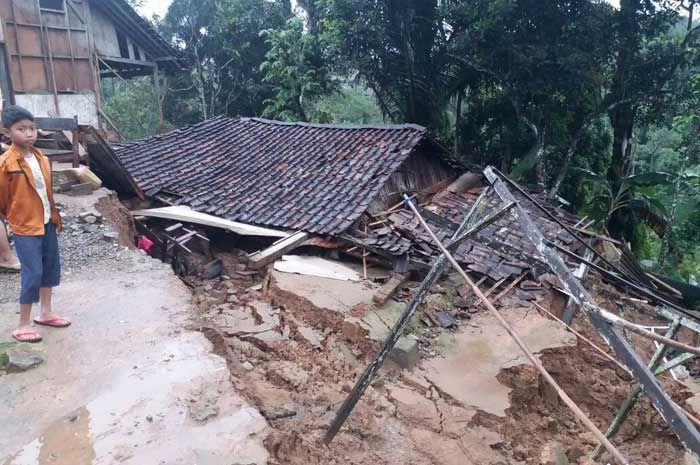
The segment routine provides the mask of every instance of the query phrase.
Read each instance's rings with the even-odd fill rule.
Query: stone
[[[118,233],[117,233],[113,231],[106,231],[105,233],[104,231],[102,236],[103,240],[107,242],[114,243],[118,242],[119,237]]]
[[[322,339],[320,335],[313,329],[305,326],[298,326],[297,330],[298,330],[299,334],[303,337],[305,341],[309,343],[313,348],[318,349],[322,348]]]
[[[7,350],[4,358],[5,368],[8,373],[18,373],[26,371],[36,367],[42,363],[43,363],[43,358],[26,349],[18,347],[14,347]]]
[[[541,451],[539,465],[570,465],[565,451],[561,444],[555,442],[551,442],[546,444]]]
[[[79,183],[81,184],[76,184],[72,186],[70,190],[66,193],[71,196],[79,196],[90,195],[94,190],[92,185],[88,183]]]
[[[241,364],[241,365],[244,370],[248,371],[252,371],[254,368],[253,364],[248,361],[246,361]]]
[[[213,289],[208,292],[208,298],[209,302],[213,305],[220,305],[225,303],[227,299],[227,294],[225,291],[217,289]]]
[[[86,211],[79,214],[79,220],[84,223],[94,224],[102,222],[102,214],[94,210],[89,210],[91,211]]]
[[[399,365],[402,369],[411,369],[416,366],[420,358],[418,343],[417,339],[411,336],[401,336],[390,353],[390,358]]]

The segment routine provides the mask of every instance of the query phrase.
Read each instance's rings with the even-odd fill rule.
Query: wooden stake
[[[435,235],[408,197],[404,196],[406,203],[416,216],[423,227],[453,267],[462,277],[481,301],[498,320],[511,337],[547,382],[557,393],[559,397],[586,428],[597,438],[620,465],[628,465],[628,461],[563,390],[545,368],[514,329],[496,309],[482,292],[469,277],[452,255]]]
[[[597,351],[607,359],[615,364],[620,368],[626,372],[631,374],[630,370],[612,356],[606,352],[589,339],[584,336],[562,320],[557,317],[552,313],[540,305],[535,302],[534,304],[536,308],[544,312],[552,318],[561,324],[569,330],[575,335],[590,346]]]
[[[362,251],[363,271],[364,278],[366,281],[368,277],[367,260],[367,251],[363,247]],[[368,230],[368,226],[366,225],[365,224],[364,229],[365,234],[367,234]]]

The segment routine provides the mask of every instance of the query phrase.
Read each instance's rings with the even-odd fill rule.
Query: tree
[[[384,113],[393,121],[412,122],[436,129],[444,126],[444,108],[450,94],[450,85],[445,79],[447,52],[445,45],[447,32],[441,16],[438,0],[322,0],[322,29],[320,33],[324,41],[332,49],[327,55],[341,58],[334,64],[349,73],[355,69],[359,79],[373,91]]]
[[[178,106],[184,101],[194,98],[198,101],[197,118],[201,120],[218,115],[235,116],[239,115],[252,116],[261,115],[264,109],[264,102],[273,96],[273,87],[264,81],[260,66],[265,60],[269,47],[259,33],[263,29],[282,29],[289,18],[293,15],[289,1],[245,0],[174,0],[159,27],[166,37],[184,52],[190,59],[193,65],[191,75],[182,77],[173,84],[175,92],[165,107],[172,109],[172,116],[177,116]]]
[[[310,121],[309,112],[314,102],[321,96],[329,95],[338,90],[338,84],[332,76],[324,58],[317,39],[312,35],[304,32],[302,20],[298,18],[288,20],[285,28],[280,30],[268,29],[260,31],[270,49],[266,54],[266,59],[261,66],[261,70],[264,74],[263,81],[272,85],[275,94],[274,97],[265,101],[266,106],[264,114],[273,118],[288,120]]]
[[[617,51],[614,64],[611,82],[608,89],[607,101],[622,102],[608,113],[613,133],[612,159],[606,175],[612,187],[620,191],[632,165],[634,127],[643,113],[648,118],[658,118],[668,104],[666,100],[669,95],[666,91],[672,86],[680,68],[687,60],[688,47],[695,39],[697,29],[690,29],[681,40],[667,34],[679,20],[678,13],[670,2],[656,2],[648,0],[621,0],[619,10],[616,15]],[[635,221],[634,213],[627,209],[619,209],[609,218],[608,228],[613,237],[631,240],[629,225]]]

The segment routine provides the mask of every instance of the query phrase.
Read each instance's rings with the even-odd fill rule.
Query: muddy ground
[[[59,463],[68,465],[169,463],[246,464],[516,464],[543,465],[584,464],[596,441],[582,428],[490,316],[474,305],[460,314],[456,328],[435,328],[422,312],[407,329],[419,346],[420,363],[405,370],[389,359],[329,448],[320,442],[336,411],[371,358],[404,302],[391,301],[379,309],[371,302],[379,284],[332,282],[269,270],[248,271],[244,250],[259,247],[230,236],[215,237],[214,254],[224,262],[222,277],[210,279],[188,276],[179,281],[168,267],[137,252],[126,250],[134,227],[117,201],[104,199],[97,206],[104,216],[104,225],[88,230],[75,219],[80,212],[95,206],[96,199],[65,199],[66,230],[61,238],[67,277],[56,302],[77,304],[67,312],[78,324],[68,332],[48,333],[43,352],[52,354],[43,366],[28,374],[2,376],[0,398],[13,408],[5,418],[12,424],[0,427],[0,450],[11,453],[5,464]],[[603,431],[633,386],[630,376],[522,299],[506,295],[497,305],[565,390]],[[633,464],[685,464],[683,449],[651,405],[642,398],[614,441]],[[430,305],[452,312],[459,280],[448,275],[429,298]],[[9,319],[14,318],[17,277],[0,275],[0,308]],[[693,393],[666,375],[663,386],[680,404]],[[628,302],[626,317],[642,323],[653,322],[642,304]],[[601,282],[590,282],[605,307],[614,308],[615,293]],[[579,316],[573,326],[600,346],[606,346],[586,320]],[[536,299],[551,310],[561,308],[561,298],[545,291]],[[654,349],[649,342],[633,336],[634,347],[647,359]],[[398,295],[405,300],[417,283],[408,282]],[[105,240],[104,233],[119,232],[116,242]],[[384,270],[370,269],[370,276],[386,274]],[[609,463],[606,453],[596,463]],[[692,392],[700,389],[691,379]]]
[[[320,442],[336,411],[379,345],[377,341],[369,341],[365,334],[347,330],[347,319],[303,296],[280,287],[276,281],[277,271],[243,275],[245,254],[228,252],[224,256],[224,277],[213,281],[191,280],[201,328],[227,360],[234,387],[266,416],[272,429],[265,442],[272,464],[524,464],[584,463],[597,441],[577,423],[571,413],[515,347],[503,349],[507,363],[493,356],[493,344],[501,348],[508,340],[495,337],[501,328],[482,310],[462,321],[456,330],[429,329],[419,322],[411,329],[420,340],[423,359],[413,370],[403,370],[389,361],[357,406],[347,424],[328,448]],[[605,429],[632,388],[633,381],[627,373],[569,333],[557,334],[560,325],[538,314],[534,307],[506,298],[499,307],[519,332],[526,335],[555,379],[601,429]],[[635,408],[614,442],[633,464],[683,464],[684,450],[647,400],[643,399]],[[666,375],[662,383],[675,400],[681,403],[693,394]],[[606,347],[589,323],[579,315],[574,327],[601,346]],[[654,349],[650,342],[634,337],[637,352],[648,358]],[[632,309],[630,302],[626,317],[643,323],[653,321]],[[550,308],[558,305],[548,294],[540,297],[540,303]],[[367,313],[367,307],[360,303],[348,311],[352,315]],[[455,277],[442,281],[441,288],[455,287]],[[607,463],[611,459],[604,453],[597,463]],[[538,336],[539,327],[546,333]]]

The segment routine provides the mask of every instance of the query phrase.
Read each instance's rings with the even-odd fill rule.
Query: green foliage
[[[679,277],[694,285],[700,285],[700,246],[696,246],[691,248],[678,265],[677,269]]]
[[[135,139],[154,134],[159,130],[158,123],[157,99],[154,90],[153,81],[149,78],[142,78],[130,80],[126,83],[116,78],[102,79],[103,110],[126,139]],[[171,127],[166,122],[165,127]]]
[[[297,19],[288,0],[174,0],[166,16],[156,26],[192,60],[192,72],[171,79],[164,102],[166,118],[180,125],[219,115],[240,116],[266,116],[277,119],[337,123],[411,122],[424,125],[473,166],[495,165],[526,183],[571,200],[574,210],[589,212],[615,237],[632,242],[640,255],[650,260],[669,251],[669,264],[679,265],[685,252],[693,250],[700,238],[697,169],[700,165],[700,123],[699,30],[678,15],[678,1],[652,0],[620,0],[618,9],[603,0],[300,0],[293,3],[305,12]],[[139,111],[118,98],[111,105],[115,114]]]
[[[322,123],[347,124],[382,124],[384,120],[381,110],[377,104],[375,99],[369,92],[351,85],[342,86],[338,91],[326,96],[320,98],[314,101],[310,110],[310,117],[312,121]]]
[[[337,90],[338,86],[323,58],[317,39],[313,36],[304,32],[303,21],[297,17],[288,20],[284,29],[279,30],[267,29],[260,32],[269,48],[264,61],[260,68],[264,75],[263,81],[271,84],[275,93],[274,97],[265,101],[266,107],[263,115],[274,118],[291,121],[299,120],[308,122],[310,109],[314,101],[323,96],[331,94]]]
[[[261,116],[264,110],[265,101],[274,97],[275,93],[272,85],[264,80],[264,74],[260,69],[269,50],[269,46],[260,34],[260,30],[282,30],[293,15],[289,1],[245,0],[173,0],[168,12],[158,26],[162,33],[180,48],[190,58],[193,67],[190,75],[181,75],[171,85],[172,90],[166,100],[166,114],[178,124],[185,124],[218,115],[239,116]]]

